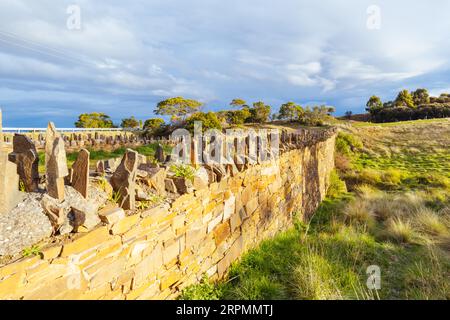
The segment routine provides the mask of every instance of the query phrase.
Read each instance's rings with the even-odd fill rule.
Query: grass
[[[195,177],[196,170],[192,166],[180,164],[176,165],[172,165],[170,168],[170,169],[174,174],[175,177],[184,178],[188,180],[193,181]]]
[[[357,130],[347,127],[347,133],[338,137],[337,172],[332,174],[329,197],[323,202],[308,224],[297,220],[294,228],[265,241],[244,255],[240,261],[233,264],[227,279],[214,284],[205,278],[201,284],[189,287],[182,294],[182,299],[236,299],[240,300],[297,299],[450,299],[450,182],[450,144],[448,140],[450,127],[442,125],[446,119],[420,121],[411,123],[372,125],[357,125]],[[377,291],[367,289],[367,268],[373,264],[381,268],[381,289]],[[338,177],[344,178],[350,192],[346,192]]]
[[[22,253],[22,257],[26,257],[37,256],[41,254],[41,249],[36,245],[33,246],[28,248],[23,249]]]

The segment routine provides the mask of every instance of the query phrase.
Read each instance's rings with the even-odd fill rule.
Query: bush
[[[366,168],[368,169],[363,169],[359,172],[358,179],[360,183],[372,185],[376,186],[382,182],[382,173],[379,171],[374,169]]]
[[[172,165],[170,168],[170,170],[174,173],[175,177],[185,178],[185,179],[193,181],[195,177],[195,174],[196,172],[194,168],[188,165]]]
[[[129,118],[122,119],[121,126],[123,128],[130,128],[134,129],[135,128],[139,128],[141,124],[142,123],[133,116]]]
[[[400,185],[402,181],[407,175],[406,173],[400,170],[394,169],[391,168],[384,171],[382,175],[383,183],[389,185],[396,185],[394,186]]]
[[[222,126],[220,121],[216,114],[217,113],[211,112],[206,113],[200,112],[198,112],[189,117],[186,122],[186,129],[190,131],[192,134],[194,131],[194,123],[198,121],[202,123],[202,128],[204,131],[210,129],[216,129],[221,130]]]
[[[350,155],[355,152],[359,149],[363,148],[363,144],[361,140],[357,137],[351,134],[342,132],[339,132],[339,133],[336,139],[336,151],[339,153],[346,155]]]
[[[241,110],[232,111],[228,111],[226,114],[226,120],[228,124],[233,125],[241,125],[245,123],[252,115],[249,109],[245,108]]]
[[[191,286],[183,290],[180,299],[183,300],[219,300],[222,294],[219,288],[212,283],[204,276],[201,283],[197,285]]]
[[[330,184],[327,192],[327,196],[331,198],[335,198],[347,192],[347,190],[345,182],[341,180],[338,174],[334,169],[331,173],[330,178]]]
[[[151,135],[157,135],[161,130],[165,123],[163,119],[159,118],[153,118],[145,121],[143,129],[146,130],[147,133]]]
[[[103,113],[93,112],[95,113],[86,114],[82,114],[80,115],[78,121],[74,124],[78,128],[113,128],[114,126],[113,122],[109,116]]]
[[[246,120],[247,123],[265,123],[269,121],[269,119],[271,111],[271,107],[263,102],[257,102],[253,104],[253,108],[249,108],[250,116]]]

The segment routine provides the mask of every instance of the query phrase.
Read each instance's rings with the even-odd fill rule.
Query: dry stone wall
[[[125,217],[116,217],[114,210],[102,216],[103,225],[85,234],[77,234],[60,243],[43,248],[39,256],[28,258],[0,267],[0,299],[169,299],[177,297],[185,287],[198,282],[205,274],[216,280],[225,277],[231,264],[239,259],[241,255],[262,241],[292,226],[293,217],[295,213],[308,218],[325,196],[329,181],[330,172],[334,166],[335,130],[329,130],[317,138],[310,137],[299,149],[287,148],[276,162],[258,164],[191,193],[180,196],[170,204],[165,204],[138,214]]]
[[[64,142],[65,146],[68,150],[81,148],[98,149],[103,149],[107,148],[112,149],[128,146],[135,146],[156,143],[172,143],[169,139],[163,137],[153,138],[148,138],[142,135],[140,131],[84,131],[82,132],[62,132],[61,136]],[[46,134],[43,132],[22,132],[21,134],[31,139],[34,143],[37,149],[43,149],[45,145]],[[0,140],[12,145],[15,134],[13,133],[4,133]]]

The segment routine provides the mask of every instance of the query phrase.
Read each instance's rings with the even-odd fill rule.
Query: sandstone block
[[[102,222],[112,225],[116,224],[120,221],[125,218],[125,211],[121,208],[112,206],[108,206],[100,210],[98,214]]]

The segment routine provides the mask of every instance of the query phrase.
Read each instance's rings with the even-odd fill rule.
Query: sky
[[[317,1],[295,0],[145,0],[124,1],[120,0],[0,0],[0,106],[3,110],[4,127],[45,127],[48,121],[54,121],[58,127],[72,127],[79,114],[89,112],[105,112],[117,122],[132,115],[140,119],[155,118],[153,111],[158,102],[170,97],[183,96],[204,102],[204,111],[226,109],[233,98],[243,98],[249,103],[261,100],[272,106],[274,113],[283,102],[294,101],[304,106],[322,104],[335,106],[339,115],[349,110],[361,114],[369,97],[374,94],[391,101],[401,89],[428,88],[433,95],[450,91],[450,18],[450,2],[446,0],[423,1],[389,0],[333,0]]]

